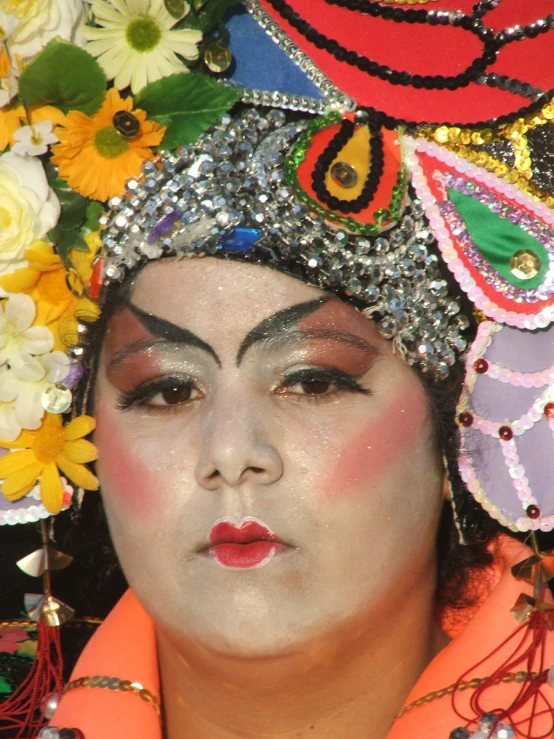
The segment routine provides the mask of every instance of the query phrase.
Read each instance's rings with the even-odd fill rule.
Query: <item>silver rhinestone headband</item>
[[[103,217],[105,252],[104,283],[119,283],[128,272],[152,260],[167,256],[185,257],[208,256],[242,260],[272,267],[353,303],[376,322],[383,337],[390,338],[410,363],[438,378],[445,378],[456,357],[467,346],[462,334],[469,324],[439,271],[438,257],[433,253],[434,237],[419,201],[410,193],[404,199],[401,216],[394,225],[376,237],[361,236],[333,226],[309,210],[286,185],[284,161],[298,135],[306,128],[307,121],[286,122],[285,113],[275,110],[265,114],[251,108],[234,117],[228,115],[191,145],[146,164],[141,178],[128,182],[125,196],[110,200],[110,211]]]

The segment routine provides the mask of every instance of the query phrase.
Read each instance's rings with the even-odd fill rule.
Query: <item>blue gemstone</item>
[[[162,218],[151,230],[148,239],[149,243],[153,244],[166,234],[172,227],[176,221],[180,219],[182,212],[176,210]]]
[[[245,253],[250,250],[253,245],[261,238],[262,234],[261,230],[241,227],[235,227],[224,237],[220,243],[220,248],[225,251],[240,253]]]

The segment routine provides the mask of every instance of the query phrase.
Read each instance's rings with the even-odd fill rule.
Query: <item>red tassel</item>
[[[37,653],[30,671],[23,682],[7,700],[0,704],[0,727],[4,730],[14,730],[13,739],[34,739],[41,727],[45,722],[42,709],[45,701],[52,693],[56,692],[60,694],[63,686],[63,663],[60,639],[60,628],[38,623],[38,636]]]
[[[490,654],[469,669],[460,678],[452,695],[452,705],[456,714],[469,725],[473,724],[484,714],[494,713],[497,717],[497,724],[506,721],[518,730],[518,735],[525,739],[547,739],[554,735],[554,709],[550,704],[542,689],[547,680],[548,671],[544,664],[547,633],[551,625],[552,611],[533,610],[530,614],[527,622],[518,628]],[[465,715],[456,707],[457,686],[462,682],[471,678],[477,669],[514,641],[518,642],[512,652],[475,690],[471,697],[469,704],[472,716]],[[521,683],[521,689],[508,707],[491,707],[490,700],[486,707],[482,702],[487,701],[490,688],[501,683],[508,673],[523,671],[528,675],[527,679]],[[543,733],[535,733],[533,728],[536,718],[549,714],[551,719],[549,728]],[[524,709],[526,718],[518,718]]]

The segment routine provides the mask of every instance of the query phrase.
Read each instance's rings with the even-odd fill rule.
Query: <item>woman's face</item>
[[[354,309],[294,279],[265,268],[205,258],[184,261],[164,260],[148,265],[138,276],[129,306],[110,319],[103,349],[96,390],[98,469],[111,532],[128,581],[164,633],[184,644],[194,642],[217,652],[243,656],[267,656],[286,653],[342,629],[365,628],[379,620],[393,618],[399,601],[433,593],[436,527],[442,503],[440,467],[435,450],[425,393],[416,374],[379,335],[373,323]]]

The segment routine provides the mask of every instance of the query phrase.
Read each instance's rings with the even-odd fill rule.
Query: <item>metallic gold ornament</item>
[[[16,564],[26,574],[33,577],[39,577],[43,575],[46,570],[54,571],[63,569],[69,565],[73,559],[72,557],[59,551],[48,545],[46,545],[19,560]]]
[[[542,600],[524,593],[521,593],[512,609],[512,613],[516,619],[520,624],[524,624],[532,613],[540,611],[544,612],[546,616],[546,625],[550,630],[554,629],[554,604]]]
[[[222,73],[229,69],[232,62],[232,55],[228,47],[220,41],[216,40],[213,40],[208,43],[204,52],[204,61],[209,70],[215,73]]]
[[[331,167],[330,174],[334,182],[345,189],[349,189],[355,187],[359,180],[357,172],[355,168],[347,162],[340,161],[334,163]]]
[[[140,131],[140,123],[137,117],[132,113],[126,110],[122,110],[115,113],[112,120],[114,128],[123,138],[128,139],[134,138]]]
[[[549,550],[544,552],[539,552],[513,566],[511,570],[514,577],[525,581],[533,585],[538,582],[546,583],[554,577],[554,550]]]
[[[59,626],[70,620],[74,615],[74,610],[66,604],[50,595],[25,594],[24,598],[25,606],[28,615],[31,620],[50,626]]]
[[[61,383],[53,383],[45,389],[41,396],[41,404],[46,411],[53,414],[65,413],[71,406],[72,400],[72,394],[71,390]]]
[[[534,278],[539,272],[541,267],[541,263],[536,253],[528,249],[523,249],[514,253],[510,260],[510,272],[517,278],[523,280],[528,280]]]

